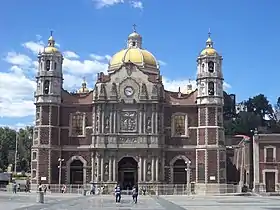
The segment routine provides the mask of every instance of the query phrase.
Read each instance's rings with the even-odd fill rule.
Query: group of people
[[[115,195],[116,203],[120,203],[121,199],[121,189],[120,185],[117,185],[115,189]],[[132,189],[132,198],[134,203],[136,204],[138,200],[138,189],[135,185]]]

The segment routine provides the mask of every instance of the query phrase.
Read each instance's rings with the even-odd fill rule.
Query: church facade
[[[142,36],[134,30],[127,38],[127,47],[114,55],[109,63],[107,73],[98,73],[94,90],[88,90],[85,81],[76,93],[70,93],[63,89],[63,56],[56,47],[54,37],[49,37],[48,44],[38,56],[37,88],[35,93],[36,121],[34,132],[31,162],[33,183],[60,184],[87,184],[92,182],[96,184],[114,184],[119,183],[124,188],[129,188],[136,184],[140,185],[155,184],[186,184],[192,182],[204,189],[211,185],[218,187],[226,183],[226,150],[224,144],[223,111],[223,87],[222,58],[214,48],[210,33],[205,46],[197,58],[197,87],[194,91],[190,83],[184,88],[179,88],[178,92],[165,91],[158,63],[154,55],[142,47]]]

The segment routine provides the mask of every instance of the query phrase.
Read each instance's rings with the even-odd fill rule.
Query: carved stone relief
[[[136,111],[124,111],[120,113],[120,130],[123,132],[136,132],[137,130],[137,115]]]
[[[147,166],[147,174],[150,175],[151,173],[151,163],[148,163]]]
[[[120,142],[118,143],[125,144],[131,144],[138,143],[138,141],[137,137],[120,137],[119,141],[120,139]]]
[[[109,164],[107,162],[105,165],[105,174],[108,175],[109,173]]]

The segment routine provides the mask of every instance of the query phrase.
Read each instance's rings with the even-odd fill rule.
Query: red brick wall
[[[39,182],[41,181],[43,183],[47,184],[48,183],[49,175],[48,177],[49,161],[49,150],[47,149],[38,149],[38,159],[39,167],[39,171],[37,171],[37,174]],[[41,177],[46,177],[46,181],[42,181],[41,180]]]
[[[206,108],[208,109],[208,126],[215,126],[216,124],[216,107],[210,107]]]
[[[217,183],[218,179],[218,178],[217,169],[218,171],[217,164],[218,164],[217,161],[217,150],[210,150],[206,151],[208,152],[208,183]],[[214,180],[210,180],[210,176],[214,176],[217,178]]]
[[[205,164],[205,150],[198,150],[197,153],[197,161],[198,161],[197,165],[202,164],[204,164],[204,168],[202,171],[199,167],[197,168],[198,174],[198,182],[200,183],[204,183],[205,181],[206,180],[201,180],[199,175],[200,173],[204,173],[205,175],[205,169],[206,171]],[[206,178],[204,175],[204,179]]]
[[[217,128],[207,128],[208,134],[208,145],[215,144],[217,144]]]
[[[199,137],[198,144],[201,145],[205,145],[205,128],[198,128],[199,133]]]
[[[198,123],[198,126],[206,126],[206,108],[204,107],[199,107],[198,110],[199,108],[200,120]]]

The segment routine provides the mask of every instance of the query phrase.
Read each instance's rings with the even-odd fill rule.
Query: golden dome
[[[121,66],[123,64],[129,62],[131,62],[137,65],[142,66],[148,66],[157,68],[158,67],[157,62],[154,56],[148,51],[143,49],[137,48],[129,48],[120,51],[113,56],[111,60],[109,65],[109,69],[117,68]]]
[[[200,55],[210,55],[210,56],[218,54],[217,53],[217,51],[213,48],[205,48],[205,49],[201,51]]]
[[[52,34],[52,33],[51,31],[51,35],[48,40],[48,44],[47,47],[44,48],[43,53],[51,54],[54,53],[59,53],[59,51],[55,46],[55,40]]]
[[[211,38],[211,34],[209,31],[208,35],[208,39],[206,41],[206,48],[201,51],[200,55],[203,56],[207,55],[210,56],[218,55],[217,51],[213,48],[213,42]]]

